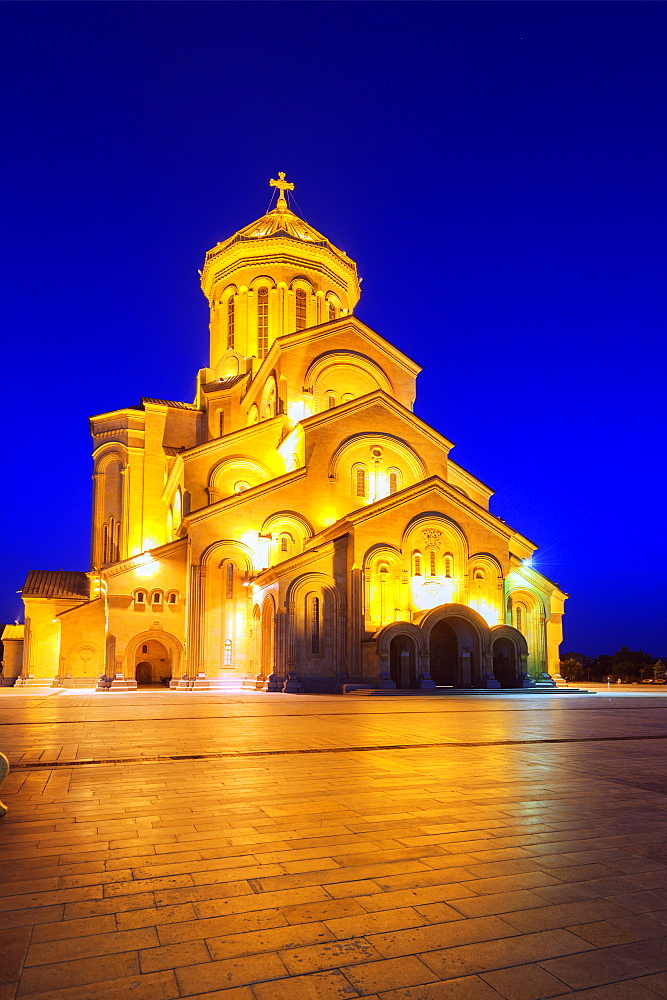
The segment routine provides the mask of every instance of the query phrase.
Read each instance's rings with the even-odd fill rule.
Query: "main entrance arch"
[[[481,686],[484,660],[489,647],[490,630],[483,618],[474,610],[459,604],[444,604],[425,613],[419,623],[429,650],[430,675],[437,686],[450,686],[464,688]]]
[[[441,619],[433,628],[430,634],[429,641],[430,671],[431,677],[437,686],[458,686],[459,676],[459,655],[457,634],[446,619]]]

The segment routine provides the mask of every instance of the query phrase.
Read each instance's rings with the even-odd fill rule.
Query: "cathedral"
[[[291,210],[285,174],[272,181],[275,207],[207,252],[200,281],[210,307],[210,358],[198,373],[193,403],[146,397],[136,404],[92,417],[93,459],[92,547],[90,571],[30,571],[24,585],[25,627],[19,682],[114,691],[160,685],[182,691],[207,689],[306,692],[550,687],[558,670],[564,593],[531,566],[535,544],[488,510],[491,490],[450,458],[452,443],[414,413],[418,364],[355,316],[361,289],[355,262]]]

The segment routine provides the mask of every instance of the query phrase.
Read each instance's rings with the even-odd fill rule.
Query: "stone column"
[[[101,545],[101,530],[103,490],[103,481],[104,475],[101,471],[92,473],[93,489],[91,547],[91,566],[94,568],[99,568],[102,560]]]

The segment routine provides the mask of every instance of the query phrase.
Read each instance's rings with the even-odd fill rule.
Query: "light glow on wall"
[[[502,623],[501,613],[496,607],[484,600],[473,600],[468,604],[473,610],[477,611],[487,624],[491,627]]]
[[[157,573],[160,566],[159,562],[151,557],[149,553],[145,553],[141,556],[135,571],[136,575],[141,578],[147,578],[151,577]]]
[[[454,578],[442,576],[413,576],[410,582],[412,605],[414,609],[422,611],[453,602],[453,596],[456,582]]]

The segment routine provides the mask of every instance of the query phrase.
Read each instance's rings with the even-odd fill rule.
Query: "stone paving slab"
[[[0,746],[13,765],[1,794],[11,810],[0,824],[0,1000],[205,1000],[538,1000],[542,997],[633,1000],[667,997],[667,696],[601,692],[587,696],[426,699],[161,693],[106,694],[0,691]]]

